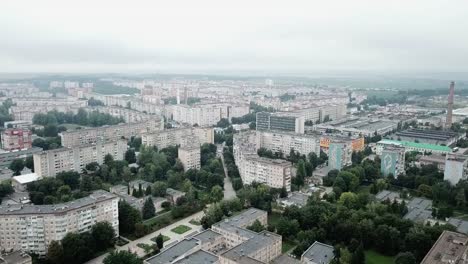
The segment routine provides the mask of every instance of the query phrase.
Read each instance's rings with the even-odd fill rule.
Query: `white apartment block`
[[[94,144],[82,145],[83,146],[68,147],[40,152],[33,155],[34,163],[34,172],[40,177],[54,177],[57,173],[67,171],[74,171],[81,172],[86,165],[92,162],[96,162],[99,164],[103,164],[104,158],[107,154],[111,154],[115,160],[123,160],[126,151],[128,147],[126,140],[116,140],[118,141],[102,142],[98,142]]]
[[[126,123],[142,122],[143,121],[149,120],[154,118],[158,118],[159,120],[159,116],[154,115],[145,113],[131,109],[124,108],[120,107],[110,106],[92,106],[94,107],[89,107],[85,108],[85,110],[91,112],[96,111],[101,113],[108,114],[114,117],[122,117]]]
[[[36,113],[46,113],[55,110],[61,112],[70,112],[77,113],[80,108],[87,106],[87,101],[64,98],[13,98],[13,102],[17,105],[11,107],[9,110],[10,114],[12,115],[14,120],[31,121]]]
[[[179,105],[174,105],[167,108],[166,114],[173,120],[178,122],[192,125],[197,124],[202,127],[207,126],[212,126],[214,125],[223,118],[225,118],[229,120],[233,117],[240,117],[245,115],[249,113],[249,105],[242,105],[220,104],[203,104],[190,106],[181,104]]]
[[[456,185],[460,180],[464,180],[467,178],[468,172],[468,158],[467,156],[457,155],[447,155],[445,163],[444,176],[444,180],[449,181],[452,185]]]
[[[65,203],[50,205],[0,205],[0,249],[8,251],[13,250],[20,250],[35,253],[41,255],[45,255],[49,244],[53,241],[60,241],[68,232],[88,232],[95,223],[107,221],[114,227],[117,237],[119,232],[118,227],[118,196],[102,190],[92,192],[90,196]]]
[[[347,104],[333,104],[331,105],[324,105],[292,111],[292,115],[303,116],[306,122],[310,120],[315,123],[318,121],[323,122],[327,115],[330,120],[335,120],[340,119],[346,116],[347,110]]]
[[[307,155],[312,152],[318,155],[320,154],[320,141],[319,137],[311,135],[291,133],[286,132],[274,131],[256,131],[256,137],[257,149],[261,148],[265,148],[274,152],[282,152],[285,156],[289,154],[292,149],[302,154]]]
[[[190,127],[192,128],[180,128],[170,129],[158,131],[154,133],[150,133],[142,134],[142,144],[148,146],[155,146],[160,149],[175,145],[182,145],[190,144],[196,142],[201,145],[205,143],[214,144],[214,132],[213,128]]]
[[[80,82],[70,81],[65,81],[64,84],[64,88],[76,88],[80,86],[79,83]]]
[[[197,170],[201,168],[201,152],[200,145],[198,144],[189,144],[191,145],[182,146],[178,148],[178,157],[181,162],[182,162],[184,168],[184,172],[190,169],[197,169]]]
[[[163,114],[164,110],[160,105],[144,102],[132,96],[109,95],[105,95],[94,93],[82,93],[83,97],[87,99],[93,98],[99,100],[103,102],[105,106],[118,106],[124,108],[128,106],[133,110],[150,114],[154,114],[161,115]]]
[[[134,136],[139,136],[144,133],[155,132],[164,128],[164,120],[156,117],[153,119],[141,122],[120,124],[116,125],[93,128],[89,128],[71,131],[65,131],[60,134],[62,146],[69,147],[91,144],[101,141],[105,142],[118,140],[124,138],[128,139]]]
[[[257,155],[257,149],[256,144],[252,139],[252,134],[248,134],[244,135],[234,135],[234,142],[233,151],[235,162],[238,167],[240,175],[244,184],[250,184],[254,182],[263,183],[274,188],[281,188],[285,187],[288,192],[291,190],[292,167],[292,163],[284,160],[264,158]]]

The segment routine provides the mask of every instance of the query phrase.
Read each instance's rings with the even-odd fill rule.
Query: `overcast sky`
[[[173,0],[157,1],[111,1],[97,0],[91,1],[5,0],[0,2],[0,72],[136,72],[209,73],[249,72],[267,74],[306,74],[316,72],[353,71],[408,72],[440,71],[468,72],[468,0],[392,0],[294,1],[254,0],[242,1],[200,0],[178,1]]]

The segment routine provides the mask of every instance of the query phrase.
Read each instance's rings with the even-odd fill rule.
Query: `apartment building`
[[[329,105],[324,105],[301,109],[291,111],[291,113],[297,116],[303,116],[306,121],[312,121],[315,123],[319,122],[323,122],[327,120],[336,120],[345,117],[347,112],[347,108],[346,104],[327,104]]]
[[[152,133],[146,133],[141,135],[142,139],[142,144],[148,146],[155,146],[159,149],[165,148],[169,146],[178,145],[183,145],[190,144],[196,142],[200,144],[208,143],[213,145],[214,141],[214,132],[213,128],[192,127],[188,128],[176,128],[172,129],[162,130]]]
[[[173,105],[167,108],[166,114],[168,118],[181,123],[192,125],[198,124],[200,127],[212,126],[216,125],[222,118],[226,118],[230,121],[232,117],[241,117],[249,113],[249,105],[237,104],[229,104],[223,103],[221,104],[216,103],[212,104],[202,104],[192,105],[192,106],[183,104]]]
[[[28,149],[32,148],[32,133],[30,130],[24,129],[18,129],[8,128],[3,131],[1,135],[1,139],[2,149],[7,151],[18,150]]]
[[[381,159],[381,172],[383,176],[389,176],[390,174],[397,178],[400,174],[405,174],[405,148],[398,146],[387,146],[382,150]]]
[[[124,138],[128,139],[134,136],[139,136],[143,133],[154,132],[164,129],[164,120],[160,118],[155,118],[141,122],[120,124],[116,125],[82,129],[71,131],[65,131],[60,134],[62,146],[66,147],[70,147],[95,143],[99,141],[115,141]]]
[[[105,95],[94,93],[83,93],[81,98],[85,98],[88,99],[93,98],[99,100],[103,102],[105,106],[116,106],[125,108],[128,107],[134,110],[150,114],[163,115],[164,109],[159,105],[145,102],[133,96],[113,95]]]
[[[312,152],[319,155],[320,151],[320,142],[319,137],[312,135],[299,134],[279,131],[273,131],[256,131],[256,136],[257,148],[265,148],[274,152],[281,152],[285,155],[289,155],[290,151],[293,150],[302,154],[307,155]]]
[[[55,110],[61,112],[70,112],[77,113],[80,108],[87,106],[87,101],[83,100],[78,100],[71,98],[55,98],[21,97],[11,98],[15,106],[10,107],[9,111],[12,116],[14,120],[31,121],[36,113],[46,113]]]
[[[34,172],[40,177],[54,177],[57,173],[67,171],[74,171],[81,172],[86,165],[92,162],[96,162],[99,164],[103,164],[106,155],[111,154],[115,160],[123,160],[126,151],[128,147],[126,140],[116,140],[118,141],[103,142],[99,141],[94,144],[83,145],[72,147],[67,147],[45,151],[33,154],[34,164]]]
[[[94,192],[89,196],[65,203],[50,205],[33,205],[29,204],[23,205],[0,205],[0,246],[1,250],[20,250],[37,254],[42,255],[46,254],[48,246],[52,241],[60,241],[68,232],[88,232],[95,223],[108,221],[114,228],[118,236],[118,204],[119,198],[115,195],[105,191],[101,190]]]
[[[351,137],[336,136],[326,135],[322,135],[320,138],[320,146],[323,151],[328,154],[330,143],[337,140],[348,141],[350,142],[352,151],[357,151],[355,152],[363,151],[365,147],[365,141],[364,137],[355,136],[355,137],[351,136]]]
[[[244,133],[246,134],[234,135],[234,141],[233,152],[236,165],[238,166],[240,175],[244,184],[250,184],[253,182],[263,183],[274,188],[281,188],[285,187],[288,192],[291,190],[291,180],[293,167],[291,162],[279,159],[271,159],[257,156],[257,145],[255,133]]]
[[[126,123],[142,122],[145,121],[155,118],[159,118],[161,117],[155,115],[149,114],[131,109],[124,108],[120,107],[110,106],[92,106],[94,107],[89,107],[85,108],[85,110],[90,112],[95,111],[106,114],[108,114],[115,117],[122,117]]]
[[[252,224],[257,220],[263,225],[267,226],[267,212],[254,208],[250,208],[240,214],[224,220],[213,225],[212,228],[185,239],[167,248],[157,255],[149,258],[144,261],[145,264],[167,263],[175,264],[190,263],[208,263],[231,264],[256,263],[269,263],[281,255],[282,240],[281,236],[267,231],[263,231],[258,233],[247,229],[248,226]]]
[[[181,162],[182,162],[184,168],[184,172],[190,169],[197,169],[197,170],[201,168],[201,152],[200,145],[196,143],[192,144],[190,144],[178,147],[178,157]]]
[[[444,172],[444,180],[449,181],[452,185],[456,185],[460,180],[464,180],[467,178],[468,172],[468,158],[467,156],[459,155],[447,155],[446,158]]]
[[[464,234],[459,233],[450,231],[443,231],[443,232],[427,254],[422,261],[421,264],[433,264],[456,263],[463,264],[467,262],[468,246],[468,236]]]
[[[297,116],[290,112],[278,112],[274,113],[266,112],[260,112],[256,114],[256,129],[261,131],[268,130],[274,130],[292,132],[297,133],[304,134],[304,124],[305,120],[303,116]]]
[[[352,164],[352,159],[351,161],[352,153],[351,144],[348,143],[350,142],[342,141],[334,141],[329,144],[329,157],[328,166],[332,169],[340,170],[344,167]]]

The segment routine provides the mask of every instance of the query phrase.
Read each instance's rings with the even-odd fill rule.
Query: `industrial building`
[[[384,147],[384,146],[393,145],[404,147],[406,152],[415,151],[425,153],[425,152],[439,154],[447,154],[452,152],[452,148],[445,146],[437,145],[422,143],[418,143],[406,141],[400,141],[394,140],[384,139],[376,143],[376,154],[380,156]]]
[[[438,145],[443,145],[448,146],[454,143],[458,140],[463,137],[463,135],[451,131],[443,130],[432,130],[412,129],[408,129],[410,130],[400,131],[395,133],[395,135],[399,140],[404,141],[410,141]]]
[[[397,129],[398,125],[398,122],[390,120],[376,119],[354,117],[350,117],[329,122],[322,124],[317,124],[313,126],[314,130],[322,132],[333,131],[337,131],[341,133],[345,133],[350,134],[356,136],[373,136],[376,134],[380,135],[384,135],[388,134]]]

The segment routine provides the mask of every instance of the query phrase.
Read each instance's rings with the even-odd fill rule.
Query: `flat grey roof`
[[[232,260],[238,260],[244,256],[248,256],[253,253],[276,242],[277,240],[281,241],[281,236],[275,234],[268,231],[263,231],[259,233],[255,233],[255,235],[248,240],[236,246],[222,254],[222,256]]]
[[[117,198],[118,196],[103,190],[95,191],[87,197],[81,198],[70,202],[50,205],[22,205],[0,206],[0,215],[32,214],[43,214],[58,213],[62,213],[82,207],[94,204],[95,203]]]
[[[424,198],[414,197],[408,204],[408,212],[403,218],[418,222],[423,222],[432,217],[432,201]]]
[[[334,247],[317,241],[315,241],[303,254],[302,256],[303,258],[314,262],[315,263],[327,264],[331,262],[333,260],[334,256]]]
[[[383,190],[376,194],[375,196],[378,201],[384,201],[388,199],[391,201],[395,200],[400,198],[400,196],[398,192],[389,191],[387,190]]]
[[[293,204],[294,205],[301,207],[306,205],[309,198],[309,196],[305,194],[298,192],[292,192],[290,196],[283,198],[280,199],[280,201]]]
[[[456,227],[457,231],[466,234],[468,234],[468,221],[457,218],[450,218],[448,221],[448,223]]]
[[[221,236],[223,236],[222,235],[210,229],[208,229],[198,234],[193,236],[195,238],[200,240],[202,244],[213,241],[217,238]]]
[[[145,260],[147,262],[151,264],[158,264],[171,263],[171,262],[187,253],[190,250],[198,246],[199,242],[197,239],[191,238],[189,239],[185,239],[179,242],[168,248],[156,255],[150,258]]]
[[[298,264],[302,263],[300,261],[285,254],[283,254],[271,261],[271,264]]]
[[[173,263],[176,264],[205,264],[214,263],[218,261],[218,257],[217,256],[210,253],[202,250],[199,250]]]

